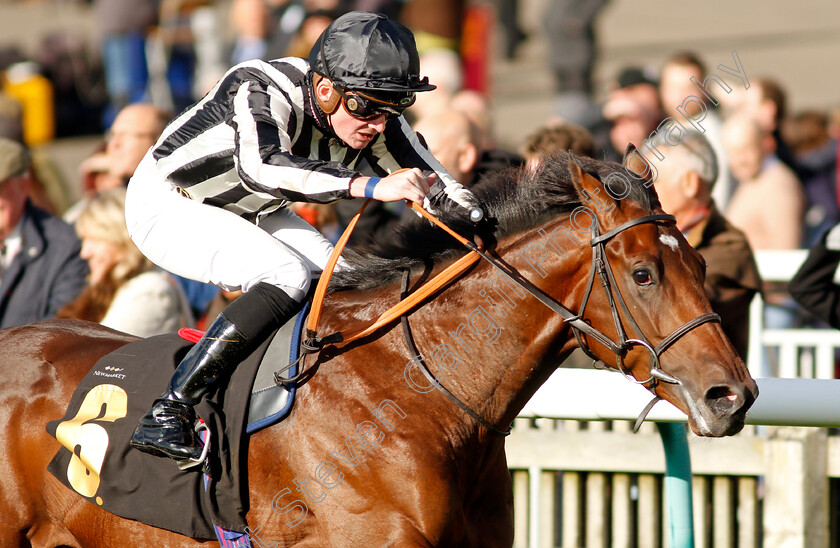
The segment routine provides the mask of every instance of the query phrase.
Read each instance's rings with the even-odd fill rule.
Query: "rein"
[[[422,355],[418,350],[414,341],[407,314],[400,317],[403,330],[403,335],[410,352],[419,363],[421,371],[430,384],[494,435],[505,437],[509,435],[511,431],[510,426],[506,431],[500,430],[487,421],[453,394],[437,380],[428,367]],[[404,299],[407,294],[409,282],[409,271],[405,269],[403,278],[401,295]]]
[[[302,358],[307,354],[317,352],[327,345],[343,345],[366,336],[398,318],[402,318],[403,329],[409,350],[416,356],[420,356],[421,371],[431,384],[493,434],[507,436],[511,430],[503,431],[493,426],[441,385],[430,372],[414,344],[405,314],[414,308],[429,296],[456,278],[482,258],[556,314],[572,327],[581,349],[597,363],[603,363],[593,352],[584,337],[591,337],[616,355],[616,368],[630,381],[643,385],[654,394],[654,398],[645,408],[634,425],[635,433],[652,407],[661,397],[654,392],[658,381],[680,385],[681,381],[661,369],[659,356],[684,335],[699,326],[709,322],[720,322],[720,316],[714,313],[705,313],[687,322],[676,329],[655,346],[645,337],[631,313],[619,289],[605,251],[605,245],[619,233],[641,224],[660,222],[672,226],[677,222],[672,215],[654,214],[637,217],[601,235],[597,219],[592,221],[590,245],[593,251],[590,273],[582,303],[577,314],[571,311],[506,264],[457,233],[413,202],[406,202],[409,206],[431,222],[444,230],[469,249],[469,253],[448,267],[407,297],[407,272],[404,281],[401,301],[367,326],[348,333],[339,331],[323,337],[317,337],[317,327],[324,298],[335,265],[355,225],[370,200],[366,200],[336,245],[316,289],[312,309],[307,325],[307,338],[302,344]],[[618,337],[616,341],[584,321],[583,316],[597,276],[605,290]],[[639,382],[624,366],[623,357],[633,346],[643,346],[650,354],[649,378]],[[616,301],[621,308],[637,337],[627,338]],[[292,382],[289,380],[275,377],[278,382]]]

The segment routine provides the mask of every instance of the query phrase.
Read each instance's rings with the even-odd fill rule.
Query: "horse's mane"
[[[581,204],[568,170],[569,154],[564,152],[548,158],[536,170],[525,168],[511,168],[485,178],[470,189],[481,203],[486,217],[479,223],[473,223],[466,219],[463,210],[441,204],[435,210],[437,217],[461,235],[472,240],[476,235],[487,245],[513,234],[537,227],[560,215],[569,214]],[[344,255],[348,262],[348,268],[335,272],[330,285],[331,291],[370,289],[396,280],[405,269],[413,270],[430,267],[444,261],[450,261],[467,252],[466,248],[449,235],[424,219],[418,217],[400,225],[386,240],[379,240],[359,252],[345,251]],[[646,187],[619,164],[575,156],[576,160],[584,172],[602,181],[612,173],[620,172],[631,182],[629,195],[624,198],[637,202],[649,211],[659,204],[653,189]]]

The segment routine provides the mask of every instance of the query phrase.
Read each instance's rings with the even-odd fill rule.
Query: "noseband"
[[[585,292],[579,312],[575,314],[514,270],[471,242],[463,242],[470,249],[476,252],[513,282],[521,287],[550,309],[562,317],[573,329],[581,349],[597,363],[604,363],[593,353],[583,336],[590,337],[609,349],[615,354],[616,368],[632,382],[643,385],[654,393],[654,398],[645,408],[634,425],[634,431],[637,431],[648,412],[661,397],[655,393],[656,383],[682,384],[680,380],[661,369],[659,356],[684,335],[704,323],[713,322],[721,323],[719,315],[714,313],[705,313],[689,321],[676,329],[655,346],[650,342],[639,327],[621,294],[605,251],[605,245],[615,236],[628,229],[644,223],[662,223],[668,225],[676,225],[675,216],[664,214],[652,214],[633,219],[601,235],[597,219],[593,218],[590,245],[593,251],[590,273]],[[583,317],[597,275],[605,291],[618,337],[617,342],[586,322]],[[624,356],[635,346],[641,346],[650,353],[649,377],[642,381],[637,380],[624,366]],[[508,433],[495,428],[448,391],[435,378],[433,385],[495,435],[504,435]],[[434,378],[408,335],[407,318],[403,317],[403,322],[407,340],[413,353],[420,358],[421,370],[430,381]],[[619,314],[619,306],[636,334],[636,338],[628,338]]]

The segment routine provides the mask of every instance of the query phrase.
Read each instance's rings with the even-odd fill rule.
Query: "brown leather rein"
[[[591,337],[616,354],[616,367],[628,380],[643,385],[654,393],[654,399],[646,406],[633,427],[637,431],[648,412],[661,397],[654,392],[657,381],[681,385],[680,380],[661,370],[659,356],[685,334],[704,323],[721,321],[718,314],[705,313],[683,324],[654,346],[644,335],[636,322],[619,290],[605,250],[605,245],[615,236],[628,229],[644,223],[660,223],[674,225],[676,221],[672,215],[652,214],[633,219],[601,235],[597,220],[593,220],[591,229],[592,265],[583,300],[578,313],[574,313],[525,278],[521,274],[457,233],[415,203],[407,202],[410,207],[434,224],[444,230],[469,249],[469,253],[445,269],[408,296],[404,294],[407,286],[405,282],[401,301],[386,311],[368,325],[347,333],[339,331],[323,337],[316,336],[323,303],[333,270],[359,218],[370,200],[366,200],[338,241],[317,285],[307,325],[307,337],[302,344],[301,358],[307,354],[317,352],[327,345],[344,345],[367,336],[411,311],[431,295],[458,277],[482,258],[558,315],[572,327],[581,349],[597,363],[603,363],[592,351],[583,336]],[[617,342],[586,322],[583,316],[597,275],[607,296],[618,338]],[[441,385],[430,371],[411,340],[407,322],[403,321],[407,343],[422,367],[421,371],[434,386],[493,434],[504,436],[509,435],[510,427],[505,432],[493,426]],[[633,346],[643,346],[650,354],[649,377],[643,381],[637,380],[624,366],[623,357]],[[637,338],[627,338],[616,301],[620,307],[635,333]],[[278,383],[294,382],[300,375],[290,379],[278,376],[282,370],[274,375]]]

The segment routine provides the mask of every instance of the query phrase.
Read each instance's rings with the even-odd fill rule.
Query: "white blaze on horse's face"
[[[671,248],[675,252],[677,251],[679,244],[677,239],[673,236],[665,234],[661,234],[659,238],[661,242]]]

